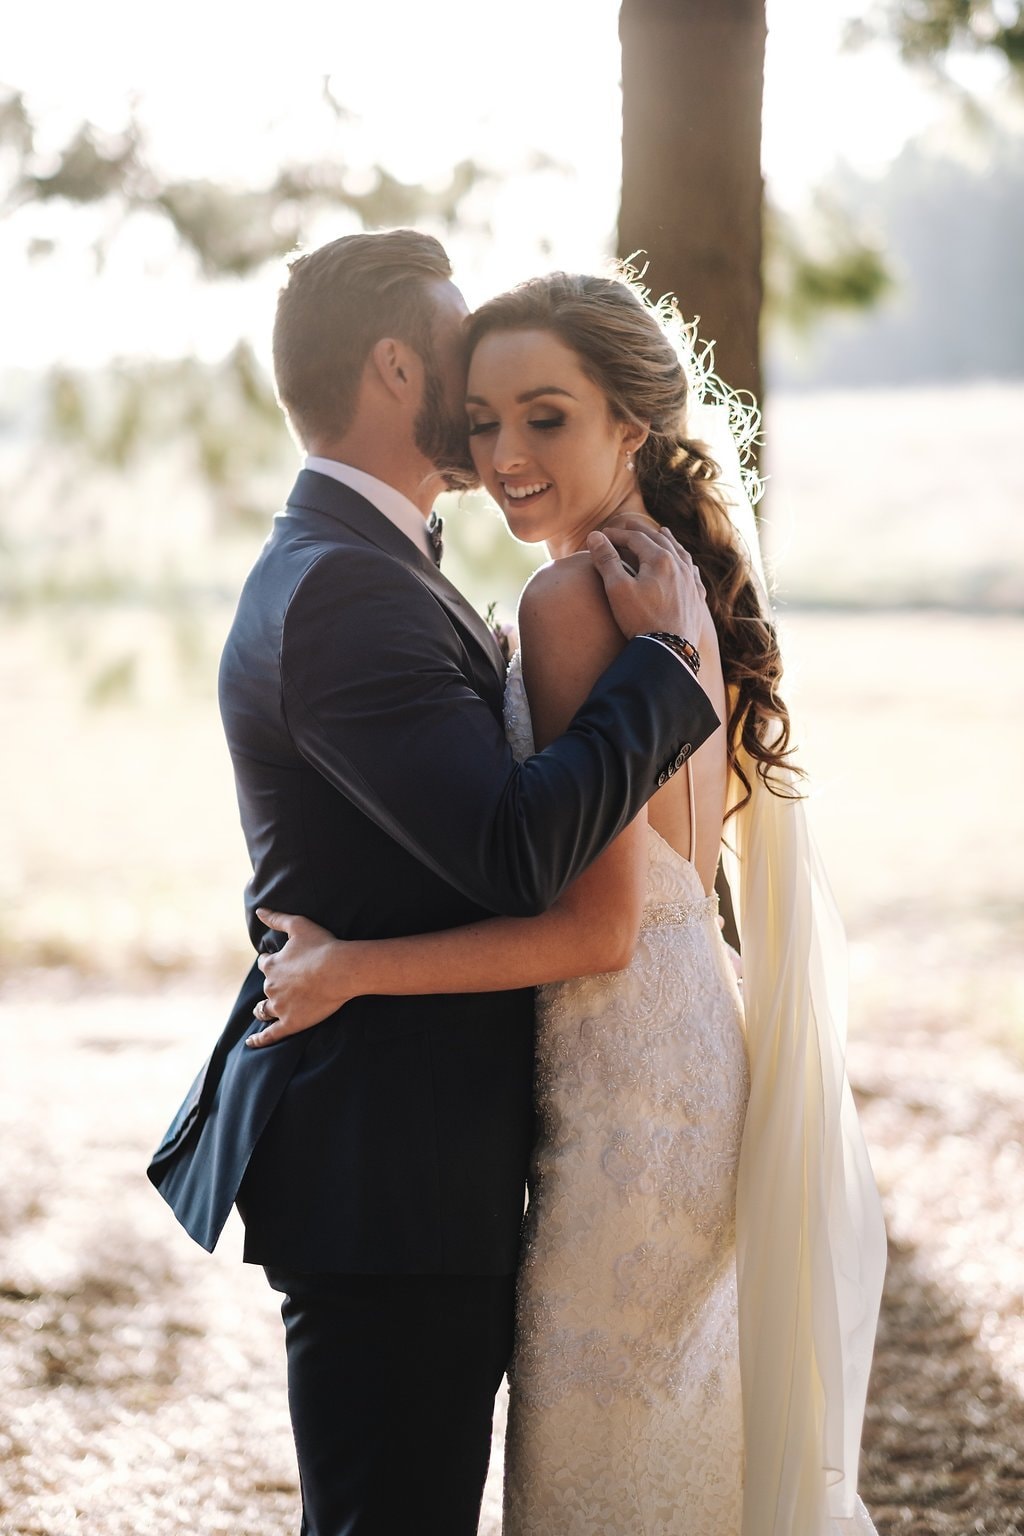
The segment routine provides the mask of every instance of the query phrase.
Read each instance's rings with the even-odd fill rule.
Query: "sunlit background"
[[[232,1530],[287,1530],[294,1496],[272,1329],[253,1335],[230,1312],[235,1255],[194,1266],[136,1180],[142,1160],[216,1033],[247,960],[240,904],[247,867],[215,705],[216,661],[236,592],[298,465],[268,381],[270,323],[285,252],[361,228],[412,222],[443,238],[469,303],[552,266],[599,270],[615,255],[623,173],[619,0],[293,3],[267,22],[251,7],[188,0],[162,13],[121,3],[25,8],[5,29],[0,88],[0,804],[0,1003],[9,1071],[0,1071],[0,1117],[12,1159],[0,1207],[8,1319],[35,1330],[33,1351],[0,1356],[16,1405],[9,1437],[0,1419],[0,1527],[15,1532],[180,1530]],[[1019,1093],[1024,1080],[1024,820],[1019,785],[1024,623],[1024,24],[1013,0],[855,4],[850,0],[769,2],[761,148],[765,187],[761,367],[765,423],[763,537],[773,572],[803,756],[815,773],[814,817],[851,935],[853,1069],[897,1247],[868,1459],[880,1531],[1024,1530],[1019,1436],[1024,1262],[1011,1211],[1020,1177]],[[536,554],[513,544],[484,498],[448,506],[448,570],[478,604],[509,616]],[[723,192],[673,170],[669,102],[663,132],[632,151],[659,171],[658,195],[700,231]],[[690,315],[705,307],[682,254],[660,247],[656,209],[641,242]],[[216,1385],[198,1350],[203,1330],[159,1289],[154,1272],[194,1288],[220,1337]],[[686,128],[702,146],[728,134],[733,104],[709,83]],[[252,1412],[266,1413],[274,1473],[254,1494],[243,1448]],[[683,51],[707,8],[679,0],[674,46]],[[123,1440],[99,1426],[112,1394],[125,1413]],[[220,1493],[202,1482],[210,1439],[220,1447]],[[94,1341],[119,1328],[121,1373]],[[131,1234],[109,1206],[131,1184]],[[166,1448],[162,1456],[131,1438],[143,1420]],[[259,1410],[237,1384],[239,1360],[258,1386]],[[702,334],[725,345],[724,320],[703,314]],[[932,1422],[925,1405],[938,1394],[949,1414]]]

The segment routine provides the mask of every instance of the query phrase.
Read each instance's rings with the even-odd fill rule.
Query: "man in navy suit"
[[[640,567],[630,582],[610,544],[598,561],[627,644],[558,742],[517,766],[502,733],[503,662],[490,630],[439,571],[428,519],[443,486],[469,482],[463,419],[465,306],[442,247],[430,237],[404,230],[345,237],[294,261],[278,304],[273,352],[280,401],[309,457],[245,585],[221,663],[221,707],[253,871],[246,898],[253,949],[264,952],[280,942],[255,916],[256,907],[303,913],[342,937],[391,937],[546,909],[719,723],[695,677],[671,647],[646,632],[697,633],[701,598],[692,568],[638,531],[616,536]],[[245,1260],[263,1265],[282,1302],[306,1536],[466,1536],[475,1531],[488,1459],[493,1400],[511,1350],[513,1283],[531,1135],[533,992],[358,999],[318,1027],[256,1052],[244,1048],[263,981],[254,964],[229,1023],[151,1163],[150,1176],[196,1241],[212,1249],[234,1200],[245,1220]]]

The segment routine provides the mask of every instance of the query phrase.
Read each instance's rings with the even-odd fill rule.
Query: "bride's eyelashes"
[[[548,430],[560,427],[565,424],[565,417],[556,417],[556,418],[528,421],[525,425],[540,430]],[[472,437],[496,430],[499,424],[495,422],[478,422],[469,424],[468,435]]]

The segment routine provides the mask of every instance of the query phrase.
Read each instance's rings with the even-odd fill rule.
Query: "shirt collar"
[[[372,475],[342,462],[314,455],[307,455],[304,468],[331,477],[361,495],[369,502],[433,561],[434,557],[424,517],[418,508],[403,493]]]

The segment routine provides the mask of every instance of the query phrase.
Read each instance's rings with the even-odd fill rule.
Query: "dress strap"
[[[692,768],[692,757],[688,757],[686,763],[686,769],[688,785],[690,826],[690,836],[689,863],[695,864],[697,837],[697,831],[694,780]]]

